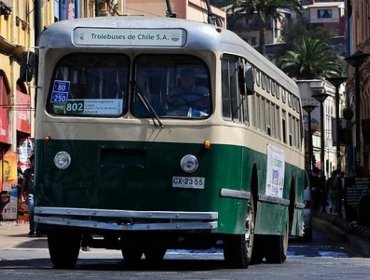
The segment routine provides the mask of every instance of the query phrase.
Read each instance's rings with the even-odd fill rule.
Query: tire
[[[224,255],[225,261],[228,267],[235,268],[247,268],[251,261],[252,257],[252,252],[254,240],[254,235],[255,217],[253,200],[252,196],[248,203],[247,216],[245,223],[245,233],[241,235],[229,235],[225,237],[223,247],[224,251]]]
[[[150,263],[158,263],[162,261],[166,253],[167,249],[162,247],[151,247],[145,250],[144,249],[144,253],[146,261]]]
[[[126,263],[133,264],[138,263],[141,259],[143,253],[141,249],[137,248],[130,247],[126,247],[121,249],[122,255]]]
[[[312,240],[312,228],[310,227],[311,228],[306,228],[304,229],[304,233],[302,237],[302,241],[307,242],[313,241]]]
[[[123,257],[125,262],[129,264],[134,264],[138,263],[141,259],[143,252],[142,246],[140,246],[140,244],[137,239],[130,235],[129,235],[125,237],[122,237],[120,241],[121,251]]]
[[[260,264],[262,261],[264,257],[265,253],[265,237],[261,235],[255,235],[254,238],[253,250],[252,253],[251,264]]]
[[[288,246],[289,236],[289,222],[287,222],[286,225],[285,230],[283,235],[276,236],[272,236],[269,241],[268,244],[269,242],[268,250],[266,250],[266,262],[269,263],[279,264],[284,263],[287,257]]]
[[[80,248],[81,238],[82,238],[81,234],[76,232],[60,231],[52,231],[47,234],[48,244],[50,257],[53,264],[54,268],[65,269],[71,268],[75,267],[78,257]]]

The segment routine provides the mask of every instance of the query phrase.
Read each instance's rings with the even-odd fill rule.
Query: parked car
[[[312,206],[312,198],[311,191],[310,176],[307,171],[306,173],[304,183],[304,205],[305,203],[304,212],[304,231],[303,240],[306,241],[311,241],[312,239],[312,211],[313,213]]]

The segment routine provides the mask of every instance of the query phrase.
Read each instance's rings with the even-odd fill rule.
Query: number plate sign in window
[[[79,27],[74,30],[73,37],[73,41],[75,45],[112,46],[175,46],[179,47],[185,45],[186,33],[183,29],[127,29],[91,28]]]
[[[172,179],[172,187],[177,188],[181,188],[200,189],[204,189],[205,187],[205,178],[203,177],[188,177],[174,176]]]
[[[56,104],[64,104],[66,103],[68,99],[68,95],[70,84],[70,82],[68,81],[55,80],[53,86],[52,95],[51,93],[51,98],[50,102]]]

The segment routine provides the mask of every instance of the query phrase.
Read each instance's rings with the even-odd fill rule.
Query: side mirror
[[[254,93],[254,83],[253,70],[251,65],[246,65],[245,68],[245,75],[246,93],[248,95],[253,95]]]
[[[35,56],[36,56],[34,52],[27,52],[23,53],[21,58],[20,73],[19,80],[22,82],[29,82],[32,80],[35,70]]]

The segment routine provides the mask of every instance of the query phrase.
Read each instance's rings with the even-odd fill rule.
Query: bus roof
[[[40,36],[39,45],[40,48],[64,48],[68,49],[85,48],[89,47],[98,48],[108,48],[113,50],[134,49],[157,49],[165,47],[177,51],[181,46],[188,50],[222,52],[229,53],[246,57],[248,61],[276,80],[294,94],[298,94],[299,90],[295,83],[283,72],[262,55],[233,32],[210,24],[201,22],[175,18],[142,16],[118,16],[116,17],[106,17],[84,18],[60,21],[49,26]],[[110,37],[104,37],[101,32],[107,30],[118,30],[111,36],[127,36],[136,30],[148,32],[153,29],[158,31],[161,36],[167,36],[166,30],[177,30],[176,36],[180,36],[184,34],[182,43],[174,40],[172,44],[164,44],[155,40],[150,40],[132,41],[128,43],[122,42],[112,44]],[[81,43],[80,37],[86,32],[90,32],[89,35],[94,31],[98,31],[102,42],[90,41]],[[125,30],[129,33],[119,33],[119,30],[123,31]]]

